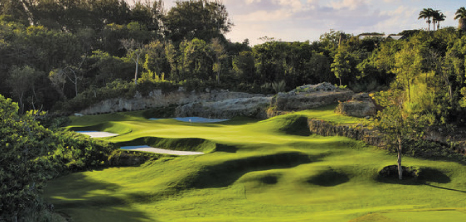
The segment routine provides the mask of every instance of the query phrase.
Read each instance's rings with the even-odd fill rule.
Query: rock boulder
[[[273,107],[278,111],[294,111],[310,109],[328,105],[342,101],[348,100],[352,97],[354,93],[350,90],[344,89],[340,89],[336,87],[329,83],[324,82],[316,85],[307,85],[301,86],[287,93],[280,93],[276,95],[273,99],[271,103],[271,107]]]
[[[186,117],[195,116],[209,118],[214,118],[227,119],[232,118],[238,116],[245,116],[259,118],[263,119],[267,117],[266,114],[266,110],[272,98],[270,97],[254,97],[250,98],[246,98],[230,99],[214,102],[201,102],[191,103],[181,106],[177,107],[175,111],[175,116],[180,117]]]
[[[352,100],[345,102],[341,102],[337,108],[336,108],[335,112],[350,116],[359,117],[373,116],[377,114],[377,111],[376,106],[370,97],[367,93],[358,93],[360,94],[355,94],[352,98]]]

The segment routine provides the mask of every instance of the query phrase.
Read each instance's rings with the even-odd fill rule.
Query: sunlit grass
[[[385,166],[397,163],[395,155],[347,138],[339,137],[322,137],[314,135],[301,135],[303,125],[296,124],[301,116],[318,118],[337,123],[355,123],[356,119],[335,115],[331,107],[319,110],[305,111],[261,121],[242,119],[213,124],[187,123],[170,120],[149,121],[143,118],[138,113],[114,114],[75,118],[72,127],[79,127],[96,125],[100,130],[118,132],[123,135],[106,139],[112,142],[130,141],[142,137],[173,138],[197,138],[235,148],[234,152],[212,152],[200,156],[166,157],[135,167],[118,167],[72,174],[52,181],[46,189],[44,196],[54,204],[57,210],[71,216],[74,221],[273,221],[401,221],[466,221],[466,177],[466,167],[460,163],[406,158],[402,159],[404,165],[435,168],[445,176],[445,181],[421,183],[408,180],[401,184],[397,180],[379,181],[376,173]]]

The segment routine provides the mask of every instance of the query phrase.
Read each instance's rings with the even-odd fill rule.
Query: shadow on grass
[[[261,178],[260,177],[260,182],[264,183],[265,184],[274,185],[272,184],[277,184],[278,180],[278,176],[272,175],[268,175],[266,176],[265,176]]]
[[[318,161],[323,156],[312,156],[298,152],[287,152],[264,156],[257,156],[227,161],[216,165],[207,166],[200,170],[197,175],[189,178],[180,185],[185,187],[179,187],[179,189],[192,188],[213,188],[226,187],[232,184],[245,174],[250,172],[274,169],[282,169],[295,167],[299,165]],[[277,182],[277,178],[263,178],[263,182],[269,184],[273,184]]]
[[[331,169],[330,169],[322,171],[318,174],[313,176],[307,180],[308,183],[321,186],[328,187],[335,186],[348,182],[350,179],[347,175],[341,172],[338,172]]]
[[[308,124],[308,118],[303,116],[290,116],[289,118],[285,119],[285,125],[279,130],[289,135],[304,136],[310,136],[311,134]]]
[[[52,203],[58,212],[62,212],[68,215],[75,221],[136,221],[157,221],[152,218],[150,218],[143,212],[136,211],[130,208],[128,201],[135,202],[145,202],[146,199],[139,200],[134,197],[145,197],[150,196],[145,194],[131,195],[133,194],[123,195],[119,195],[119,191],[123,188],[119,185],[114,183],[109,183],[90,179],[81,173],[75,173],[50,181],[43,195],[46,201]]]
[[[255,119],[247,117],[235,117],[227,121],[217,123],[215,124],[222,125],[228,125],[232,126],[239,125],[244,125],[254,123],[256,123],[262,120],[258,119]]]
[[[236,146],[227,145],[223,144],[216,144],[216,146],[214,150],[216,152],[221,152],[232,153],[236,153],[238,149]]]
[[[380,172],[379,173],[376,180],[380,182],[386,183],[408,185],[426,185],[438,188],[442,188],[437,186],[431,185],[429,184],[430,182],[447,184],[446,183],[451,183],[451,179],[445,174],[441,171],[437,169],[425,167],[421,168],[407,167],[403,167],[403,179],[401,180],[398,179],[397,167],[393,167],[396,165],[388,166],[393,168],[388,171]],[[385,166],[384,170],[388,168]]]
[[[426,183],[425,185],[427,185],[427,186],[440,189],[452,191],[463,193],[466,193],[466,191],[460,190],[455,189],[451,188],[442,187]]]

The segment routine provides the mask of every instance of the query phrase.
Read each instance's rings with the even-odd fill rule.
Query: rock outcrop
[[[161,90],[154,90],[147,96],[142,97],[139,93],[133,98],[129,99],[121,98],[109,99],[90,106],[90,107],[79,112],[81,114],[88,115],[126,111],[143,110],[143,109],[183,105],[191,103],[208,102],[213,102],[227,100],[231,99],[248,98],[263,96],[263,95],[250,94],[239,92],[217,91],[213,90],[208,93],[185,92],[181,90],[180,91],[163,94]]]
[[[311,132],[312,133],[323,136],[342,136],[358,140],[363,141],[370,145],[381,147],[385,147],[385,144],[382,137],[377,131],[366,128],[361,125],[335,125],[331,123],[325,121],[313,119],[308,119],[308,125]]]
[[[295,111],[302,110],[311,109],[335,103],[339,101],[344,101],[349,100],[354,93],[350,90],[344,89],[340,89],[334,86],[329,83],[322,83],[315,85],[307,85],[299,87],[298,88],[287,93],[279,93],[272,99],[271,103],[271,107],[273,107],[278,111]]]
[[[376,106],[373,101],[367,93],[361,93],[353,95],[352,100],[344,102],[340,102],[340,103],[336,109],[335,112],[350,116],[359,117],[373,116],[377,114],[377,111]]]
[[[175,116],[182,117],[196,116],[208,118],[232,118],[238,116],[245,116],[258,118],[262,119],[266,119],[266,110],[271,101],[272,97],[253,97],[251,98],[246,98],[230,99],[221,101],[213,102],[201,102],[191,103],[181,106],[177,107],[175,112]]]

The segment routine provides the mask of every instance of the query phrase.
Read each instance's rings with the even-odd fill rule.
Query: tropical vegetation
[[[219,1],[200,0],[178,1],[168,12],[163,6],[163,1],[136,1],[132,6],[121,0],[32,0],[26,1],[0,0],[0,125],[0,148],[3,154],[0,158],[0,221],[52,221],[51,208],[40,196],[46,181],[57,177],[44,196],[78,221],[110,218],[138,220],[184,220],[188,217],[194,220],[223,220],[231,216],[239,221],[268,218],[279,220],[300,220],[341,221],[402,220],[399,209],[421,221],[432,219],[430,212],[457,220],[463,220],[464,158],[451,151],[456,145],[419,140],[435,130],[451,135],[466,126],[466,36],[464,30],[466,11],[463,6],[455,13],[461,29],[439,26],[447,17],[439,10],[425,8],[419,14],[419,19],[426,19],[428,30],[407,30],[400,33],[402,39],[356,36],[333,30],[323,34],[318,41],[286,42],[269,37],[262,38],[263,43],[251,46],[248,39],[235,44],[224,37],[233,26],[225,6]],[[262,121],[241,118],[221,124],[190,125],[169,120],[149,121],[140,112],[74,119],[70,127],[111,131],[125,135],[105,140],[92,140],[61,127],[68,124],[66,114],[77,112],[106,99],[149,95],[156,88],[165,93],[180,90],[204,92],[214,88],[268,94],[291,90],[301,85],[325,82],[350,87],[354,92],[368,91],[375,92],[373,97],[384,109],[368,124],[380,130],[388,142],[386,148],[397,153],[397,180],[379,178],[379,172],[394,160],[391,154],[346,138],[308,136],[306,118],[319,118],[337,124],[354,124],[362,120],[334,114],[333,108],[305,111]],[[114,155],[139,155],[114,150],[119,145],[141,140],[186,149],[195,149],[206,152],[204,156],[183,158],[163,157],[145,154],[143,160],[153,158],[139,168],[111,168],[62,176],[73,172],[108,168]],[[414,169],[414,178],[403,178],[402,163]],[[241,206],[251,207],[248,211],[238,210]],[[403,203],[408,195],[414,195],[413,199]],[[366,200],[364,204],[353,200]],[[176,216],[173,211],[184,212]]]

